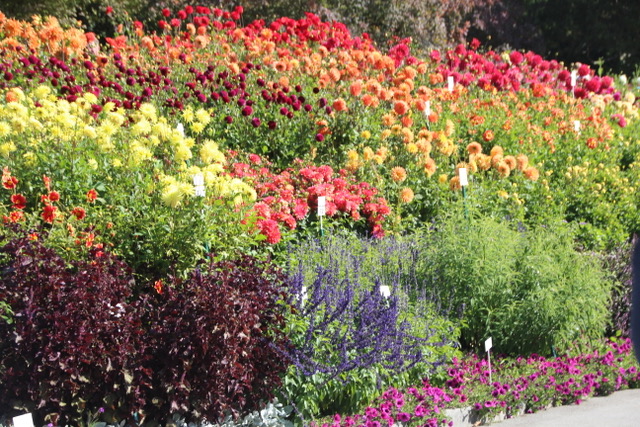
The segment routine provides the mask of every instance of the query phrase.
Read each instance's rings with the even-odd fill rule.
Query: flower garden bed
[[[606,396],[617,390],[640,387],[640,372],[633,357],[630,339],[613,342],[599,351],[575,357],[546,358],[534,355],[526,358],[494,360],[493,382],[489,382],[488,362],[474,357],[458,361],[448,368],[442,387],[431,385],[429,380],[424,381],[422,387],[412,387],[402,391],[395,389],[387,390],[374,405],[367,408],[362,414],[353,416],[335,416],[331,422],[316,424],[321,426],[382,425],[469,425],[488,424],[503,419],[544,410],[552,406],[578,404],[592,396]]]
[[[409,39],[397,39],[385,50],[365,36],[352,36],[345,25],[311,15],[242,24],[242,7],[230,11],[190,5],[177,11],[163,10],[165,19],[152,26],[124,17],[113,37],[100,37],[42,16],[25,23],[0,15],[0,218],[0,411],[10,415],[26,410],[36,414],[37,423],[59,425],[96,421],[136,424],[218,421],[248,413],[256,426],[264,416],[303,425],[439,424],[445,421],[445,412],[471,405],[479,420],[544,408],[639,385],[628,341],[597,345],[617,330],[628,333],[629,294],[628,241],[640,228],[640,150],[637,89],[621,77],[600,75],[587,64],[566,64],[529,52],[484,50],[477,42],[426,52],[413,51]],[[488,383],[484,361],[464,354],[481,354],[481,344],[490,335],[507,358],[494,360],[494,382]],[[268,406],[264,413],[254,412],[276,396],[293,410]]]

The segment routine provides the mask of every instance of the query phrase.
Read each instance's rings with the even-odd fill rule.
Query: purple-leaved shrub
[[[611,323],[608,332],[611,336],[619,332],[623,337],[630,337],[631,298],[632,282],[631,257],[632,253],[632,246],[628,243],[624,243],[604,255],[604,265],[607,271],[612,277],[614,281],[609,309]]]
[[[125,264],[106,253],[91,251],[86,261],[66,262],[51,249],[46,248],[36,241],[24,237],[9,241],[0,250],[2,261],[0,272],[0,299],[9,305],[13,313],[11,324],[0,319],[0,413],[10,414],[18,407],[40,414],[43,421],[58,425],[79,420],[86,409],[101,407],[108,401],[125,410],[134,410],[126,397],[127,385],[124,374],[133,360],[141,331],[139,322],[127,300],[130,296],[131,272]]]
[[[145,348],[140,358],[141,369],[150,373],[137,392],[145,398],[142,408],[145,413],[154,415],[154,419],[163,421],[162,416],[177,412],[185,414],[189,420],[197,420],[203,417],[210,421],[217,421],[229,414],[235,416],[258,407],[260,401],[271,397],[273,389],[280,384],[280,375],[286,367],[286,360],[274,348],[286,346],[287,339],[282,332],[284,328],[284,318],[281,312],[285,277],[269,264],[248,256],[235,260],[214,262],[196,269],[186,280],[175,279],[167,286],[156,283],[156,292],[143,298],[140,305],[143,323],[146,329]]]
[[[258,408],[260,401],[269,398],[286,366],[285,360],[275,347],[286,347],[287,338],[282,334],[284,319],[281,310],[285,277],[268,263],[247,257],[232,261],[213,262],[197,269],[186,279],[173,279],[134,286],[132,272],[125,264],[106,252],[91,250],[86,260],[64,261],[54,250],[24,236],[11,240],[0,248],[0,299],[12,310],[8,319],[0,319],[0,414],[13,415],[17,410],[33,412],[38,423],[83,425],[85,414],[104,408],[103,421],[127,420],[131,425],[150,422],[166,423],[177,412],[186,419],[214,421]],[[136,296],[130,290],[134,288],[142,293]]]

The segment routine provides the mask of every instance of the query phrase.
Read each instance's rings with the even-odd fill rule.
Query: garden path
[[[551,408],[547,410],[506,420],[491,425],[502,427],[593,427],[640,427],[640,389],[618,391],[609,396],[591,398],[578,405],[570,405]]]

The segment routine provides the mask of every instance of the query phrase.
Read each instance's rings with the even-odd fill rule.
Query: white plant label
[[[195,186],[195,196],[198,197],[205,197],[206,193],[205,188],[203,185],[198,185],[200,186]]]
[[[424,112],[425,116],[429,117],[431,114],[431,103],[430,101],[426,101],[425,104],[425,108]]]
[[[453,92],[454,88],[454,84],[455,84],[453,76],[448,76],[447,83],[448,81],[448,88],[449,92]]]
[[[573,89],[576,85],[577,81],[577,70],[576,72],[575,70],[571,72],[571,86]]]
[[[460,168],[458,171],[460,183],[461,186],[467,186],[468,184],[468,178],[467,169],[465,168]]]
[[[304,303],[307,299],[307,290],[306,286],[302,286],[301,290],[299,296],[300,294],[301,302]]]
[[[195,174],[193,177],[193,182],[195,189],[195,196],[198,197],[205,197],[205,195],[204,178],[202,174]]]
[[[34,425],[31,413],[27,413],[13,418],[13,423],[14,427],[34,427]]]
[[[318,199],[318,216],[325,216],[326,214],[326,197],[324,196],[319,196]]]
[[[184,131],[184,127],[182,123],[178,123],[176,128],[179,133],[183,136],[185,135]]]
[[[574,130],[579,133],[581,129],[581,122],[579,120],[575,120],[574,123]]]
[[[492,347],[492,339],[490,336],[485,342],[485,350],[487,353],[488,364],[489,378],[489,382],[491,385],[492,381],[492,370],[491,365],[490,350]]]
[[[381,285],[380,288],[380,292],[384,298],[388,298],[391,294],[390,287],[386,285]]]
[[[193,176],[193,185],[196,186],[200,186],[204,185],[204,179],[203,174],[198,173]]]

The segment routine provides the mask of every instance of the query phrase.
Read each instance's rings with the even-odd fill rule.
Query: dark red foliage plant
[[[11,309],[10,322],[0,316],[0,413],[9,416],[26,411],[34,413],[37,423],[85,425],[87,414],[102,412],[102,421],[126,421],[131,425],[155,422],[164,425],[177,413],[189,420],[219,420],[230,414],[234,416],[257,408],[279,384],[286,361],[272,348],[286,346],[287,339],[282,333],[284,322],[279,301],[283,300],[284,277],[267,263],[247,257],[234,261],[213,262],[194,271],[189,278],[155,282],[139,295],[133,295],[133,274],[125,264],[107,253],[92,251],[86,260],[66,261],[39,242],[23,237],[13,239],[0,248],[0,299]]]
[[[286,338],[281,332],[284,328],[284,318],[281,312],[285,277],[267,263],[246,256],[238,260],[214,262],[196,270],[184,281],[175,278],[168,286],[156,281],[155,293],[147,294],[141,303],[144,308],[143,322],[148,328],[144,368],[153,372],[149,386],[140,390],[143,395],[149,396],[143,409],[145,413],[162,415],[179,412],[191,420],[204,419],[215,422],[230,414],[235,416],[258,407],[260,401],[272,397],[272,392],[280,383],[280,375],[286,367],[286,362],[274,348],[286,345]]]
[[[79,422],[84,412],[92,408],[106,407],[107,401],[127,410],[125,373],[134,350],[140,325],[127,302],[132,276],[126,265],[107,254],[96,251],[89,253],[89,260],[69,263],[38,242],[24,237],[11,240],[0,249],[0,300],[9,305],[13,313],[10,323],[0,320],[0,413],[8,415],[18,410],[34,412],[38,420],[56,425]]]

